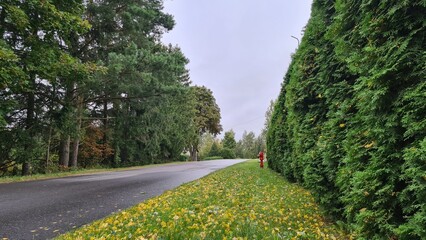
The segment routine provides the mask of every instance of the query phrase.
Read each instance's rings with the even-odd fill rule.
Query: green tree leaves
[[[232,149],[230,150],[235,150],[236,146],[235,133],[233,130],[231,130],[224,133],[223,146],[225,148]]]
[[[373,239],[391,238],[410,239],[421,239],[425,237],[423,227],[426,217],[425,213],[424,182],[425,169],[419,154],[423,151],[426,127],[424,122],[426,99],[424,94],[425,65],[424,42],[425,22],[424,12],[426,6],[419,1],[388,1],[384,2],[343,0],[335,1],[314,1],[311,18],[307,26],[301,45],[296,53],[285,77],[284,84],[273,113],[267,136],[269,166],[280,172],[289,179],[300,182],[314,191],[317,199],[330,214],[349,223],[360,238]]]
[[[196,107],[195,105],[196,112],[195,123],[200,134],[202,134],[206,132],[210,132],[214,135],[218,134],[222,131],[222,127],[220,124],[220,110],[211,91],[205,87],[194,86],[191,89],[194,96],[196,100]]]
[[[52,117],[54,110],[63,99],[62,94],[67,83],[64,77],[65,73],[75,73],[82,69],[86,69],[86,66],[69,53],[72,32],[82,33],[86,32],[90,26],[81,17],[83,7],[81,1],[5,1],[0,10],[0,31],[2,36],[1,45],[2,57],[1,62],[6,61],[2,68],[2,83],[1,94],[9,107],[12,102],[14,107],[1,108],[3,117],[6,121],[7,128],[0,131],[11,138],[6,140],[16,143],[3,150],[10,152],[8,159],[3,160],[23,164],[22,170],[25,175],[30,172],[30,164],[34,164],[34,171],[43,165],[41,156],[44,148],[49,141],[48,130],[52,123]],[[87,70],[82,75],[88,75]]]
[[[194,129],[192,140],[189,144],[191,158],[194,162],[198,160],[197,154],[201,136],[205,133],[210,133],[214,135],[218,134],[222,131],[222,127],[220,123],[221,116],[220,114],[220,110],[218,106],[211,90],[203,86],[192,86],[191,89],[191,94],[194,100],[195,114],[192,122]]]
[[[65,1],[27,1],[5,0],[0,7],[0,95],[1,99],[0,112],[0,171],[9,173],[12,166],[20,166],[24,174],[71,168],[82,166],[93,166],[101,164],[111,166],[144,164],[180,160],[183,151],[198,135],[201,128],[216,134],[221,131],[219,110],[210,91],[204,88],[200,92],[202,101],[214,101],[207,112],[199,115],[205,117],[202,123],[198,121],[196,126],[197,102],[190,83],[187,67],[188,60],[178,47],[164,45],[159,41],[163,33],[173,28],[174,21],[172,16],[163,12],[162,0],[86,1],[77,0]]]

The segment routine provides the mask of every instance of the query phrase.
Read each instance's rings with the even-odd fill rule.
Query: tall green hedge
[[[370,0],[314,0],[312,7],[312,13],[300,45],[289,67],[272,116],[267,138],[269,167],[283,174],[289,180],[301,183],[313,191],[317,199],[332,217],[345,221],[359,239],[426,239],[426,52],[425,48],[426,2],[422,0],[390,0],[386,1]]]

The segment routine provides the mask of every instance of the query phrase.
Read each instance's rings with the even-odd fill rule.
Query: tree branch
[[[155,93],[155,94],[143,96],[122,97],[109,97],[105,96],[105,95],[93,98],[89,98],[84,101],[83,102],[83,103],[96,102],[104,101],[119,100],[123,101],[137,99],[144,99],[152,97],[160,96],[164,93]]]

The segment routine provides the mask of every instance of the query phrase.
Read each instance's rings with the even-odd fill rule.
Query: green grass
[[[132,167],[120,168],[105,168],[87,169],[69,170],[71,171],[53,173],[43,174],[37,174],[26,176],[0,177],[0,184],[2,183],[23,182],[28,181],[41,180],[57,178],[71,176],[83,175],[99,173],[119,171],[132,170],[146,168],[154,167],[163,165],[174,164],[181,164],[185,162],[174,162],[172,163],[158,164],[152,165],[148,165]]]
[[[325,220],[309,192],[297,185],[286,182],[282,177],[268,169],[259,169],[257,161],[248,161],[219,171],[199,180],[189,183],[144,202],[122,212],[111,216],[59,237],[58,239],[349,239],[350,237],[343,232],[335,225]]]

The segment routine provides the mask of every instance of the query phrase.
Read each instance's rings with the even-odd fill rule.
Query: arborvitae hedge
[[[289,180],[299,182],[312,189],[317,199],[331,216],[345,221],[359,239],[426,239],[426,53],[425,48],[426,2],[422,0],[403,1],[399,0],[378,1],[372,0],[315,0],[312,7],[312,14],[300,45],[286,74],[281,92],[275,107],[268,133],[268,159],[271,168],[281,173]]]

